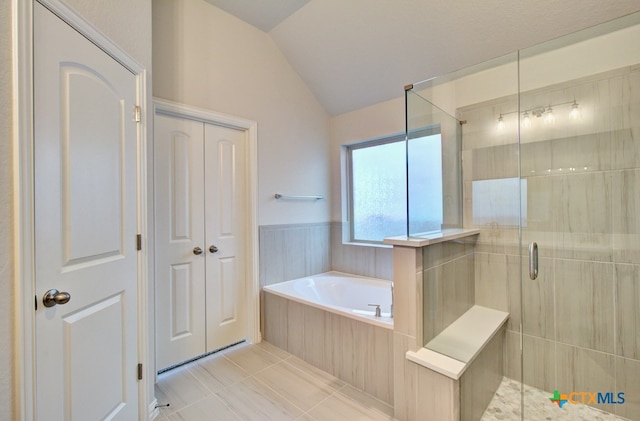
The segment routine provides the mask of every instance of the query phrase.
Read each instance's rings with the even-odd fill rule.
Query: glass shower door
[[[521,219],[521,257],[523,418],[527,420],[550,419],[615,419],[614,415],[640,421],[640,255],[640,41],[640,13],[534,47],[520,52],[519,73],[520,89],[519,106]]]

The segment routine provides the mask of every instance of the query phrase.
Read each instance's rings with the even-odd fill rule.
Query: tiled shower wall
[[[508,128],[502,133],[496,132],[497,115],[518,109],[515,96],[463,108],[459,115],[468,122],[463,128],[464,226],[482,229],[476,245],[475,297],[478,304],[510,312],[506,343],[506,371],[508,378],[521,379],[519,331],[522,320],[524,355],[524,382],[544,390],[625,392],[625,405],[600,405],[601,409],[632,419],[640,419],[640,249],[640,68],[635,66],[521,95],[521,109],[576,100],[580,103],[582,114],[580,121],[572,121],[558,112],[556,124],[544,126],[541,119],[533,119],[534,126],[521,130],[521,172],[526,195],[522,202],[526,223],[522,228],[523,251],[519,246],[517,220],[520,199],[517,194],[505,198],[505,189],[495,196],[483,189],[484,197],[473,197],[480,182],[518,177],[517,130]],[[540,252],[539,276],[535,281],[528,278],[526,246],[531,241],[537,241]],[[522,291],[523,317],[521,321],[520,296]]]
[[[423,248],[423,305],[422,344],[426,344],[467,311],[475,304],[474,289],[474,238],[449,241],[435,244]]]
[[[334,270],[364,276],[368,276],[391,280],[393,275],[392,248],[384,247],[351,245],[342,243],[342,222],[325,223],[259,226],[260,287],[267,285]]]

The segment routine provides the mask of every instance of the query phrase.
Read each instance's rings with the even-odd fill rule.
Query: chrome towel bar
[[[292,195],[284,195],[277,193],[274,195],[275,199],[292,200],[320,200],[324,199],[324,197],[319,195],[308,196]]]

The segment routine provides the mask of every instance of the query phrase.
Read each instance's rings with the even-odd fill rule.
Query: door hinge
[[[141,234],[137,234],[136,237],[136,246],[138,251],[142,250],[142,238]]]
[[[138,380],[142,380],[143,378],[143,364],[141,363],[140,362],[137,366],[137,378]]]
[[[134,105],[134,120],[137,122],[141,122],[141,107],[136,105],[135,107]]]
[[[38,307],[38,298],[36,294],[34,297],[34,300],[35,306],[34,310],[37,311]]]

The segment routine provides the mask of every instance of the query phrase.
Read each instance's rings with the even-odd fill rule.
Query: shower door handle
[[[538,275],[538,247],[536,242],[529,243],[529,275],[531,280],[535,280]]]

